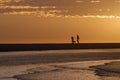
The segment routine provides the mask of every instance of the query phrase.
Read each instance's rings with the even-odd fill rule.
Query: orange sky
[[[86,2],[81,2],[85,0],[69,0],[69,2],[65,1],[66,0],[61,0],[61,3],[57,3],[57,0],[53,0],[52,5],[50,1],[49,0],[47,4],[42,0],[41,0],[43,4],[38,3],[39,0],[35,0],[36,2],[34,4],[28,0],[24,0],[22,3],[23,0],[0,0],[0,27],[0,43],[70,43],[71,41],[71,36],[73,36],[76,38],[77,33],[80,37],[80,42],[83,43],[95,43],[100,42],[98,43],[109,42],[116,42],[114,43],[120,42],[120,35],[119,37],[120,31],[120,23],[119,10],[116,9],[120,6],[118,6],[118,0],[115,0],[117,3],[112,4],[112,0],[107,1],[105,0],[86,0]],[[103,5],[107,4],[108,3],[110,4],[106,5],[104,9],[103,10]],[[113,7],[109,6],[112,5],[117,5]],[[75,3],[74,4],[71,2],[75,1]],[[64,2],[63,7],[61,4]],[[17,3],[18,4],[20,5],[18,7]],[[92,7],[96,7],[97,8],[92,8]],[[82,6],[84,5],[86,4],[86,6]],[[74,5],[77,4],[76,6]]]
[[[0,33],[0,42],[3,43],[68,43],[70,42],[70,38],[71,36],[75,36],[75,38],[77,34],[80,35],[81,39],[81,42],[120,42],[120,35],[119,37],[120,31],[120,19],[109,19],[85,18],[41,18],[30,16],[18,16],[12,15],[14,16],[9,15],[5,16],[0,16],[0,28],[1,26]]]

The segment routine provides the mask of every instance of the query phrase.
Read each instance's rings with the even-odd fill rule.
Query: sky
[[[0,0],[0,43],[71,43],[71,36],[75,36],[74,37],[76,41],[76,35],[80,35],[80,42],[83,43],[120,43],[120,35],[119,37],[120,31],[120,0]]]

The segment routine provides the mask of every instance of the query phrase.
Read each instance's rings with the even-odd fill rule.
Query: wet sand
[[[91,66],[91,68],[95,68],[96,70],[96,74],[102,76],[116,76],[120,77],[120,61],[118,61],[114,62],[116,61],[112,62],[106,63],[103,65]]]
[[[120,51],[119,49],[111,50],[108,49],[104,50],[101,49],[97,50],[65,50],[45,51],[35,51],[21,52],[1,52],[0,57],[0,80],[118,80],[120,79],[119,75],[120,76],[119,72],[120,62],[116,62],[116,61],[120,61]],[[113,73],[114,71],[114,75]]]
[[[26,74],[17,75],[13,76],[13,78],[17,78],[19,80],[19,79],[22,80],[119,80],[120,78],[120,77],[119,77],[120,75],[119,73],[116,75],[119,75],[119,76],[114,76],[114,75],[111,74],[111,76],[106,76],[102,77],[98,75],[96,75],[96,72],[93,67],[92,69],[90,66],[103,65],[106,63],[109,63],[113,60],[102,60],[100,61],[89,61],[79,62],[65,63],[55,64],[57,63],[53,64],[45,65],[40,65],[33,68],[28,69],[26,70]],[[120,61],[119,59],[118,61]]]
[[[19,65],[37,64],[42,64],[55,63],[70,62],[88,61],[99,60],[109,60],[120,59],[120,53],[118,49],[117,49],[114,51],[107,49],[109,50],[87,50],[89,51],[85,50],[69,50],[63,51],[65,50],[48,51],[40,51],[36,52],[38,51],[33,52],[35,51],[31,52],[33,51],[23,52],[1,52],[0,57],[0,66],[4,66]]]

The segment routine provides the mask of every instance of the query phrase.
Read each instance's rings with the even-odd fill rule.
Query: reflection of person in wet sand
[[[73,36],[71,37],[72,43],[73,44],[75,44],[75,41]]]
[[[80,39],[79,35],[77,35],[77,42],[79,45],[79,39]]]

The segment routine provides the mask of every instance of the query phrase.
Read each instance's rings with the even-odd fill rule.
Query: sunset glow
[[[120,35],[119,37],[120,31],[120,4],[120,0],[0,0],[0,43],[68,43],[71,41],[70,38],[71,36],[75,36],[78,34],[80,35],[81,43],[101,43],[108,42],[113,43],[120,42]]]

